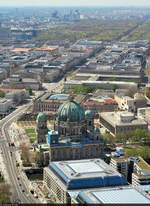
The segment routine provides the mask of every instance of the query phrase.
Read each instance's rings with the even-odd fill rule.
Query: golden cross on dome
[[[73,100],[73,95],[72,90],[69,94],[69,100]]]

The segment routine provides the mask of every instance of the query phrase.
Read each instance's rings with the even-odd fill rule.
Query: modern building
[[[102,188],[120,187],[128,184],[127,183],[126,180],[116,171],[110,166],[106,164],[103,160],[99,159],[88,159],[86,160],[65,161],[55,162],[51,162],[49,166],[49,167],[44,168],[44,184],[47,188],[50,194],[54,196],[57,203],[71,203],[72,192],[73,193],[79,193],[80,191],[84,191],[87,189],[92,188],[94,189],[99,188],[104,189]]]
[[[104,188],[100,188],[90,189],[82,191],[80,191],[77,193],[71,193],[72,195],[72,204],[96,204],[101,205],[110,204],[115,205],[126,204],[124,205],[132,204],[139,205],[150,204],[150,201],[149,196],[137,189],[130,186],[118,186],[120,187]]]
[[[134,171],[132,175],[132,185],[135,186],[146,185],[150,185],[150,165],[140,157],[138,157],[136,162],[134,164]]]
[[[125,133],[136,130],[137,129],[148,129],[148,125],[143,119],[136,117],[133,113],[129,112],[121,111],[123,112],[109,112],[101,113],[100,116],[100,123],[106,128],[114,135],[121,133]]]
[[[128,177],[128,171],[130,162],[128,158],[122,157],[118,157],[120,158],[111,158],[110,165],[116,170],[123,175],[126,179],[127,181]]]

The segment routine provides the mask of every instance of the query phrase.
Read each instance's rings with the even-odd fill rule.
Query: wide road
[[[9,142],[11,138],[9,135],[8,130],[12,122],[16,121],[19,116],[23,114],[23,112],[25,112],[30,104],[22,106],[21,106],[17,108],[14,112],[10,114],[0,121],[0,126],[2,135],[0,136],[1,148],[5,166],[8,174],[11,187],[12,195],[12,202],[15,203],[15,202],[22,203],[35,203],[39,202],[38,200],[33,197],[30,193],[28,188],[27,187],[23,178],[23,175],[21,175],[19,168],[16,167],[16,159],[15,154],[16,148],[14,147],[9,147]]]

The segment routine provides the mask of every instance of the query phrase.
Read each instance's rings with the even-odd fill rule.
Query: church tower
[[[47,134],[48,130],[47,126],[47,122],[46,115],[43,113],[39,113],[36,120],[37,125],[36,128],[36,132],[37,142],[38,144],[42,144],[46,143],[46,139],[45,135]]]

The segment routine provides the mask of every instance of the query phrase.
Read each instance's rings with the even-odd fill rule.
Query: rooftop
[[[113,160],[115,160],[117,162],[121,162],[128,161],[128,158],[124,157],[114,157]]]
[[[141,170],[150,170],[150,165],[140,157],[139,156],[139,161],[136,162],[137,166],[140,167]]]
[[[65,94],[54,94],[56,95],[51,95],[49,99],[52,100],[67,100],[69,95]]]
[[[118,113],[120,113],[122,117],[126,117],[125,116],[128,118],[129,117],[128,114],[129,116],[128,112],[104,112],[99,115],[108,122],[115,127],[115,126],[119,125],[117,126],[122,126],[131,125],[129,126],[136,125],[147,125],[147,123],[142,119],[135,117],[133,117],[130,121],[124,122],[126,121],[121,121],[118,117]]]
[[[57,179],[61,179],[64,182],[68,189],[77,189],[95,187],[113,186],[122,185],[126,185],[127,183],[125,179],[121,176],[121,174],[114,170],[110,165],[106,164],[103,160],[99,159],[89,159],[85,160],[66,161],[56,162],[51,162],[49,168],[53,170],[55,175],[57,175]]]
[[[90,105],[95,104],[93,105],[97,104],[99,105],[110,104],[117,104],[116,100],[113,99],[108,97],[106,98],[107,97],[103,97],[99,98],[91,98],[84,103],[84,105]]]
[[[117,188],[112,188],[100,189],[100,188],[87,191],[80,192],[77,198],[85,203],[92,203],[99,204],[97,203],[110,204],[146,204],[150,204],[150,199],[137,189],[130,187],[115,187]]]
[[[31,48],[15,48],[10,51],[12,52],[24,52],[24,53],[28,52],[32,50]]]

